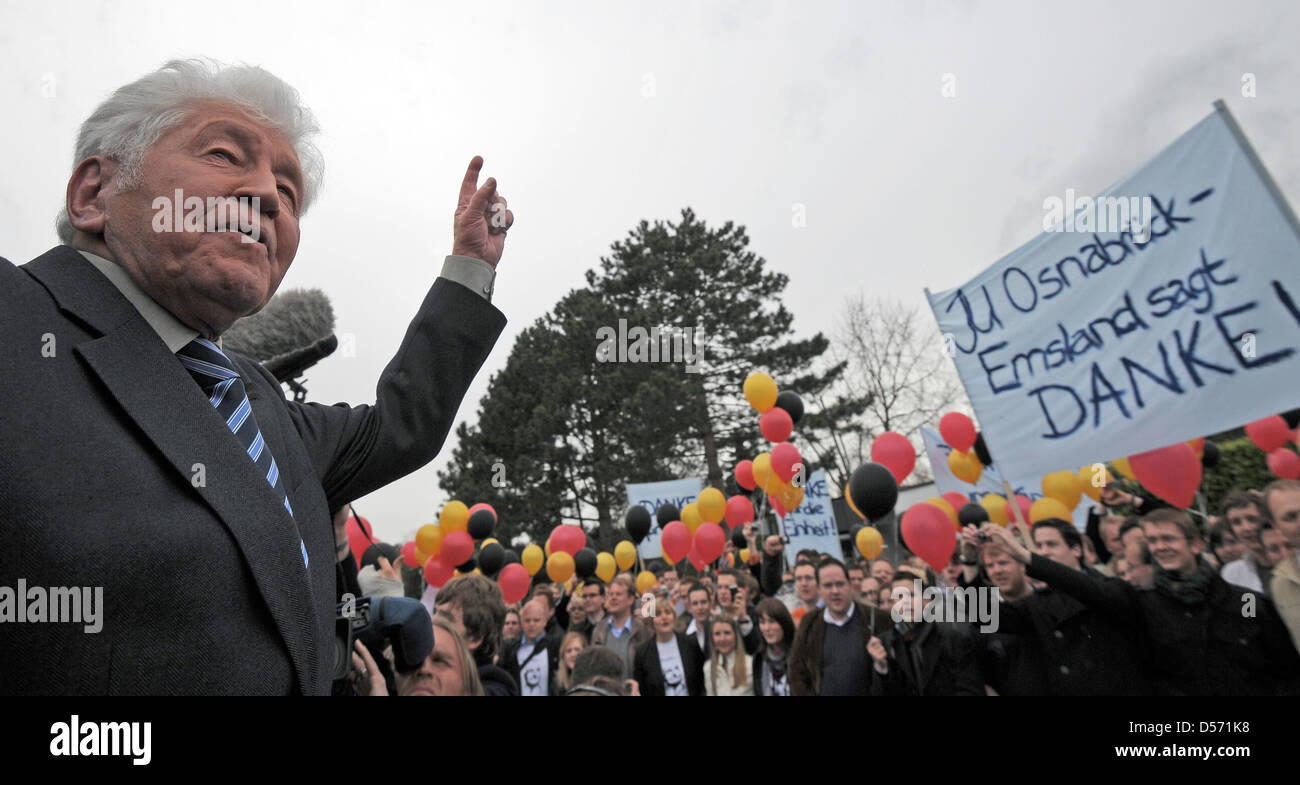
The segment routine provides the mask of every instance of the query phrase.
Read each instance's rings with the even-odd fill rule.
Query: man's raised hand
[[[495,268],[502,255],[507,232],[514,222],[514,215],[507,207],[506,199],[498,192],[496,179],[489,177],[482,186],[478,186],[478,179],[483,163],[482,156],[475,156],[470,162],[461,186],[454,222],[452,254],[479,259]]]

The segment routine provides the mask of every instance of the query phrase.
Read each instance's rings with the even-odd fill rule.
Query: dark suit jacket
[[[287,401],[278,382],[260,366],[233,353],[261,432],[277,463],[294,513],[292,518],[183,366],[129,301],[76,250],[60,245],[20,268],[0,258],[0,365],[7,377],[0,390],[0,506],[6,542],[0,550],[0,585],[103,587],[102,631],[90,635],[78,624],[7,624],[0,654],[0,692],[53,694],[156,693],[328,693],[334,618],[336,565],[330,510],[416,470],[434,457],[446,438],[461,399],[505,324],[503,315],[470,289],[440,278],[433,284],[393,360],[380,377],[375,406],[300,404]],[[298,541],[300,535],[310,558],[305,568]]]
[[[546,657],[548,670],[548,687],[554,688],[559,659],[560,647],[563,636],[557,636],[544,632],[541,646],[535,647],[529,659],[537,657]],[[522,694],[521,666],[518,660],[518,653],[522,643],[522,637],[507,642],[503,648],[499,664],[514,680],[519,686]]]
[[[666,692],[666,684],[658,652],[657,639],[653,637],[642,644],[636,653],[632,679],[637,680],[641,696],[663,697]],[[697,644],[693,642],[682,632],[677,632],[676,637],[682,661],[686,686],[690,696],[705,696],[703,669],[704,660]]]
[[[910,642],[905,645],[902,634],[896,628],[887,632],[880,638],[889,654],[887,675],[882,677],[872,666],[873,693],[897,696],[985,696],[984,680],[976,658],[973,643],[966,627],[956,624],[924,622],[917,628]],[[908,646],[919,647],[921,654],[921,665],[919,673],[907,651]]]
[[[798,626],[791,648],[788,669],[788,676],[792,696],[820,695],[823,660],[823,651],[826,623],[823,610],[806,612]],[[855,612],[861,616],[862,622],[860,628],[864,650],[873,634],[879,636],[888,630],[892,624],[889,612],[873,608],[855,600]]]

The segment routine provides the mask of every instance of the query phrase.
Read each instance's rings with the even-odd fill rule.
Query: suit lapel
[[[76,251],[62,246],[23,267],[46,286],[62,308],[104,335],[77,345],[74,350],[180,477],[214,510],[239,546],[291,656],[300,685],[306,694],[317,692],[318,650],[312,588],[302,561],[296,527],[281,502],[192,378],[135,308]],[[203,483],[196,478],[201,469]]]

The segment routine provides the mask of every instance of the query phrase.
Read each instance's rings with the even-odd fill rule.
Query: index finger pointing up
[[[483,163],[483,158],[476,155],[470,162],[466,171],[460,190],[458,204],[462,207],[467,207],[471,199],[478,189],[478,179]]]

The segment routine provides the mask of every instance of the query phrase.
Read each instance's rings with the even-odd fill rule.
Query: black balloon
[[[973,448],[978,459],[984,467],[992,466],[993,460],[989,452],[981,431],[977,436]]]
[[[470,557],[467,561],[460,565],[457,565],[455,569],[459,570],[462,573],[471,573],[477,566],[477,561],[474,557]]]
[[[639,544],[649,533],[651,526],[651,517],[649,512],[643,505],[635,505],[630,507],[625,518],[625,525],[630,538],[634,544]]]
[[[505,560],[505,564],[516,563],[521,563],[521,558],[519,554],[512,549],[506,549],[504,558]]]
[[[677,507],[670,503],[664,503],[657,508],[656,515],[658,523],[661,528],[673,521],[680,520],[680,512]]]
[[[577,551],[574,557],[574,565],[575,571],[578,577],[583,580],[587,580],[594,575],[598,565],[598,557],[596,551],[589,547],[585,547]]]
[[[742,548],[747,547],[748,543],[743,530],[741,527],[738,527],[732,531],[730,537],[732,543],[738,548]]]
[[[958,513],[960,523],[964,526],[969,525],[979,526],[984,523],[989,522],[990,519],[987,510],[979,504],[971,503],[962,506]]]
[[[1300,409],[1295,409],[1282,413],[1281,415],[1290,429],[1295,429],[1300,426]]]
[[[793,423],[798,423],[804,412],[804,405],[799,395],[791,391],[784,391],[779,393],[775,406],[784,410],[789,414]]]
[[[467,529],[469,534],[474,541],[479,541],[490,538],[496,522],[496,516],[490,511],[486,509],[479,509],[468,518]]]
[[[1211,469],[1215,468],[1219,462],[1220,458],[1220,451],[1218,447],[1214,442],[1207,439],[1204,445],[1201,461],[1204,468]]]
[[[882,518],[892,512],[898,499],[898,484],[892,472],[884,466],[876,463],[866,463],[854,470],[849,483],[850,497],[859,511],[870,521]]]
[[[484,575],[493,576],[501,570],[507,562],[507,553],[505,548],[498,543],[489,543],[481,548],[478,558],[478,564]]]

